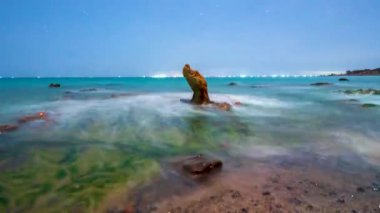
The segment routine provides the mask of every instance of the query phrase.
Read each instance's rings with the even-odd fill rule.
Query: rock
[[[343,91],[344,93],[349,95],[354,94],[358,94],[367,95],[365,94],[372,95],[380,95],[380,90],[372,89],[357,89],[355,90],[347,90]]]
[[[222,168],[222,161],[218,160],[219,159],[208,158],[202,155],[199,155],[192,157],[185,160],[182,167],[185,171],[193,175],[199,175],[211,173],[211,172],[219,170]]]
[[[58,83],[50,83],[49,86],[49,88],[58,88],[62,86]]]
[[[331,83],[323,82],[319,82],[310,84],[312,86],[328,86],[333,85]]]
[[[370,103],[365,103],[361,105],[361,107],[366,108],[371,108],[379,106],[378,105]]]
[[[47,116],[45,112],[39,112],[39,113],[32,115],[28,115],[23,117],[18,120],[18,122],[22,124],[23,123],[25,123],[37,120],[47,120]]]
[[[340,198],[336,200],[338,202],[336,203],[344,204],[345,203],[345,199],[344,198]]]
[[[356,190],[358,191],[356,192],[363,193],[365,192],[365,189],[361,187],[358,187]]]
[[[238,84],[234,82],[231,82],[227,85],[230,86],[236,86]]]
[[[271,193],[268,191],[266,191],[261,194],[264,196],[269,196]]]
[[[232,107],[229,103],[225,102],[220,103],[212,102],[213,106],[214,105],[219,109],[225,111],[230,111]]]
[[[193,92],[193,96],[191,100],[192,103],[197,104],[206,104],[210,103],[210,101],[208,93],[207,83],[204,77],[196,70],[191,69],[190,65],[186,64],[183,68],[183,76],[185,77]]]
[[[17,130],[18,128],[18,126],[14,125],[0,125],[0,134],[1,134]]]
[[[240,101],[236,101],[234,104],[234,105],[239,106],[243,105],[242,104]]]
[[[345,78],[340,78],[337,80],[342,81],[349,81],[349,79]]]

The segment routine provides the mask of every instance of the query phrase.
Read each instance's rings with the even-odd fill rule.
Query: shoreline
[[[179,170],[169,165],[162,171],[161,175],[150,183],[135,188],[124,205],[114,206],[108,209],[108,213],[121,212],[169,212],[173,213],[188,212],[295,212],[380,212],[379,189],[376,184],[380,183],[380,173],[359,170],[355,172],[349,173],[322,166],[309,160],[303,161],[288,158],[288,162],[282,161],[280,156],[276,162],[269,160],[255,160],[248,158],[237,158],[228,160],[220,172],[206,177],[200,181],[184,176]]]

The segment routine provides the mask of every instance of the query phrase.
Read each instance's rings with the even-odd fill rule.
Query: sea
[[[0,78],[0,125],[18,125],[18,130],[0,133],[0,212],[49,212],[53,209],[82,212],[105,208],[108,199],[121,191],[127,193],[161,175],[167,167],[165,161],[180,156],[206,154],[218,157],[224,162],[241,157],[247,159],[280,162],[285,158],[298,162],[310,160],[348,175],[355,172],[380,174],[380,106],[363,107],[364,104],[380,105],[380,95],[370,94],[345,94],[345,90],[368,89],[380,89],[380,77],[370,76],[347,77],[350,81],[339,81],[339,77],[211,77],[207,78],[210,99],[217,102],[229,102],[232,106],[231,111],[224,111],[208,105],[193,105],[184,100],[191,100],[192,92],[184,78],[153,78],[149,77],[109,78]],[[41,112],[47,117],[23,123],[19,119]],[[318,81],[332,84],[323,86],[311,86]],[[60,88],[49,88],[49,83],[60,83]]]

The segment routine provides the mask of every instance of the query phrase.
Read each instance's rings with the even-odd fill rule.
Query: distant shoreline
[[[350,70],[346,71],[346,73],[339,74],[335,74],[323,75],[321,76],[380,76],[380,68],[374,68],[376,69],[371,69],[353,70],[352,71]]]

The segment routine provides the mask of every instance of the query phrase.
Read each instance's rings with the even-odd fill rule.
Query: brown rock
[[[32,115],[28,115],[23,117],[18,120],[18,122],[22,124],[23,123],[25,123],[37,120],[47,120],[47,116],[45,112],[39,112],[36,114]]]
[[[8,132],[14,131],[18,129],[18,126],[14,125],[0,125],[0,134]]]
[[[187,172],[194,175],[206,174],[211,172],[214,171],[221,169],[222,165],[222,161],[215,159],[208,158],[202,155],[198,155],[193,157],[192,157],[185,160],[182,167]]]
[[[196,70],[191,69],[190,65],[186,64],[183,68],[183,76],[185,77],[193,92],[193,96],[191,100],[192,103],[197,104],[206,104],[210,103],[209,95],[208,94],[207,83],[204,77]]]

